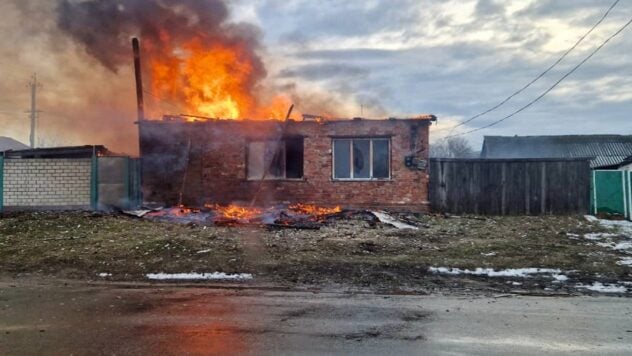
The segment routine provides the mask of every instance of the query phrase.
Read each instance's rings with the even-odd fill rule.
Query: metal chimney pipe
[[[139,122],[144,120],[144,111],[143,90],[141,70],[140,51],[140,47],[138,38],[132,38],[132,43],[134,58],[134,64],[136,85],[137,105],[137,113]]]

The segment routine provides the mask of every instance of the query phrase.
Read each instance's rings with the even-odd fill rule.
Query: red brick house
[[[199,206],[209,203],[213,204],[248,203],[257,195],[257,205],[264,206],[280,203],[307,203],[325,206],[370,207],[423,211],[428,210],[428,175],[426,169],[429,144],[429,124],[437,119],[431,114],[414,118],[377,120],[362,119],[342,120],[311,120],[282,122],[242,120],[218,120],[191,122],[178,118],[140,121],[140,145],[143,169],[143,187],[146,201],[155,201],[175,205],[179,201],[188,206]]]

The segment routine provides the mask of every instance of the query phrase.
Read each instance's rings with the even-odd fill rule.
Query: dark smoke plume
[[[112,0],[78,1],[62,0],[58,7],[58,21],[60,29],[85,46],[87,52],[99,60],[103,65],[112,70],[116,70],[117,66],[129,64],[130,58],[130,38],[136,36],[156,47],[156,50],[171,50],[178,44],[199,36],[209,42],[218,42],[228,44],[240,43],[251,49],[252,55],[259,46],[259,31],[255,27],[245,24],[232,24],[227,22],[228,12],[226,4],[220,0]],[[170,45],[172,48],[163,48]]]

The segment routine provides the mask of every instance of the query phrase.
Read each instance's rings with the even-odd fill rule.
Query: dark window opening
[[[304,154],[303,141],[302,137],[285,138],[280,141],[253,141],[248,143],[248,153],[247,176],[249,180],[255,180],[264,178],[272,180],[277,179],[299,179],[303,177],[303,158]],[[265,178],[263,173],[267,169]]]

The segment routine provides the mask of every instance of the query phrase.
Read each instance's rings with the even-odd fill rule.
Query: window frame
[[[304,163],[305,165],[304,156],[301,164],[303,165],[302,176],[298,178],[287,178],[287,140],[295,138],[296,137],[285,137],[280,139],[281,149],[281,156],[280,158],[284,163],[282,176],[273,176],[268,173],[265,173],[264,181],[281,181],[285,180],[292,181],[301,181],[305,180],[304,175]],[[250,146],[252,143],[261,142],[265,143],[272,142],[279,142],[273,139],[265,139],[250,139],[246,141],[245,150],[245,175],[246,181],[261,181],[263,177],[250,177],[250,161],[252,158],[250,152]],[[262,161],[264,165],[263,169],[265,169],[265,153]],[[304,136],[296,136],[303,140]],[[304,140],[303,142],[303,151],[304,149]]]
[[[392,180],[392,153],[391,155],[392,147],[391,137],[370,137],[353,136],[349,137],[332,137],[331,146],[332,155],[331,174],[331,181],[387,181]],[[353,164],[354,160],[353,151],[353,141],[370,141],[369,148],[369,169],[370,177],[366,178],[354,178],[354,169]],[[335,178],[335,169],[336,157],[335,142],[345,140],[350,141],[349,148],[349,162],[350,178]],[[373,177],[374,171],[373,163],[374,141],[387,141],[388,145],[387,156],[388,177],[383,177],[377,178]]]

